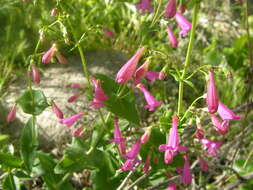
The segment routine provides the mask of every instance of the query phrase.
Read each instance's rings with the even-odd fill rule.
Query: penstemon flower
[[[94,96],[93,101],[89,103],[89,105],[96,109],[98,109],[104,106],[104,101],[108,100],[108,96],[104,93],[103,89],[101,88],[100,81],[94,78],[92,78],[92,82],[95,89],[95,93]]]
[[[182,183],[187,184],[191,184],[192,180],[192,177],[190,167],[188,155],[184,155],[184,160],[185,160],[183,169],[181,179]]]
[[[148,154],[143,168],[143,172],[146,174],[149,172],[150,168],[150,161],[151,157],[150,154]]]
[[[208,164],[203,158],[199,156],[198,158],[200,167],[204,172],[208,172],[209,168]]]
[[[153,12],[154,9],[153,8],[151,5],[151,0],[142,0],[136,5],[136,9],[140,10],[143,14],[144,13]]]
[[[138,62],[144,51],[145,50],[143,46],[142,49],[141,47],[129,61],[124,65],[123,66],[118,72],[116,78],[116,82],[123,84],[127,82],[127,81],[131,79],[136,69]]]
[[[57,8],[53,8],[50,13],[50,16],[54,17],[57,16],[58,12],[58,9]]]
[[[166,6],[164,16],[165,14],[165,17],[169,18],[173,18],[176,14],[177,7],[176,6],[177,3],[176,0],[169,0]]]
[[[179,13],[183,14],[185,12],[185,8],[186,9],[184,4],[180,4],[178,9]]]
[[[65,119],[60,120],[59,123],[60,123],[67,126],[69,128],[80,118],[86,113],[83,112],[81,112]]]
[[[149,127],[148,127],[144,134],[141,136],[141,143],[144,144],[147,142],[148,142],[149,138],[151,134],[151,129],[153,128]]]
[[[216,115],[212,114],[211,113],[211,118],[213,125],[215,129],[215,130],[221,134],[226,134],[228,132],[229,126],[229,121],[227,120],[222,121],[218,119]]]
[[[242,115],[237,115],[231,110],[223,104],[224,103],[219,102],[218,109],[217,111],[220,116],[223,120],[237,120],[243,117]]]
[[[81,94],[76,94],[68,98],[68,101],[67,99],[68,103],[70,103],[76,101]]]
[[[178,42],[176,37],[173,32],[168,26],[167,29],[167,33],[169,38],[170,44],[173,48],[176,48],[178,46]]]
[[[132,159],[136,158],[136,157],[138,154],[141,147],[141,142],[142,141],[138,140],[136,142],[131,148],[130,152],[129,152],[124,156],[128,159]]]
[[[159,73],[157,72],[148,71],[146,74],[146,78],[152,82],[152,83],[156,81],[155,80],[159,78]]]
[[[185,37],[190,30],[191,30],[192,26],[192,24],[185,18],[179,13],[176,13],[175,17],[176,19],[176,21],[181,30],[179,34],[181,34],[179,35]]]
[[[82,125],[80,126],[73,131],[72,134],[73,137],[78,137],[83,136],[84,133],[83,132],[84,126]]]
[[[221,142],[217,141],[213,141],[206,138],[202,138],[200,141],[202,145],[206,147],[207,149],[207,154],[214,156],[212,157],[217,157],[218,155],[217,151],[221,146]]]
[[[143,84],[138,84],[137,87],[138,88],[143,92],[145,98],[147,103],[149,104],[143,107],[147,109],[150,111],[154,111],[156,108],[156,107],[161,105],[162,104],[164,103],[161,101],[157,101],[149,91],[145,88]]]
[[[42,56],[42,63],[47,64],[50,62],[53,57],[57,53],[57,49],[56,44],[53,44],[49,50]]]
[[[33,81],[38,84],[40,83],[40,74],[36,66],[34,65],[32,65],[32,68],[31,73]]]
[[[118,124],[118,120],[116,120],[118,119],[114,120],[114,139],[109,139],[109,141],[114,142],[118,144],[118,148],[121,155],[125,155],[126,151],[125,142],[125,138],[122,137],[120,129]]]
[[[63,119],[64,117],[62,112],[59,108],[55,103],[55,102],[52,101],[52,105],[51,103],[52,109],[53,111],[58,118]]]
[[[59,62],[59,63],[63,64],[67,64],[68,63],[67,59],[58,52],[56,55],[57,59]]]
[[[123,164],[124,165],[119,168],[123,171],[134,171],[137,169],[135,168],[134,168],[136,164],[140,162],[141,161],[136,158],[132,159],[129,159]]]
[[[176,184],[174,183],[169,183],[168,186],[167,190],[176,190]]]
[[[179,145],[179,138],[178,131],[177,127],[179,118],[177,117],[179,116],[174,115],[172,118],[172,127],[171,127],[168,140],[168,144],[163,144],[159,146],[159,150],[161,151],[165,151],[164,161],[166,164],[170,164],[173,160],[173,157],[177,154],[178,150],[180,152],[186,152],[187,150],[187,148]]]
[[[135,72],[133,79],[134,77],[134,84],[136,85],[140,83],[141,78],[145,77],[148,71],[148,69],[150,62],[148,59],[146,62],[145,60],[145,63],[138,68],[137,69]]]
[[[217,91],[215,83],[214,73],[213,71],[209,71],[209,78],[207,86],[207,94],[206,103],[208,107],[209,112],[212,114],[216,112],[218,108],[219,104],[218,94]]]
[[[11,109],[7,116],[7,122],[9,123],[13,121],[16,117],[16,113],[17,109],[15,104]]]
[[[71,88],[82,89],[83,88],[80,84],[76,83],[73,83],[69,85]]]
[[[113,38],[115,34],[115,33],[108,29],[105,28],[101,31],[103,31],[103,35],[108,38]]]

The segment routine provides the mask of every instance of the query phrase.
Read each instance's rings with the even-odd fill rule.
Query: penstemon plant
[[[199,16],[201,12],[201,5],[207,2],[199,0],[188,1],[184,0],[140,0],[134,5],[128,2],[111,0],[101,1],[72,1],[56,0],[55,4],[49,13],[50,21],[40,29],[38,41],[32,54],[26,58],[27,74],[27,89],[16,100],[7,117],[7,122],[13,122],[18,108],[31,117],[22,129],[20,140],[20,158],[9,152],[0,151],[0,163],[5,174],[2,184],[3,189],[32,189],[32,181],[43,181],[42,189],[62,190],[81,189],[115,189],[119,190],[142,189],[147,189],[151,190],[165,188],[169,190],[193,188],[197,189],[206,188],[207,184],[204,178],[218,158],[222,158],[222,142],[231,140],[224,135],[229,133],[232,120],[239,120],[248,116],[237,114],[222,102],[227,101],[221,98],[219,91],[223,86],[216,81],[223,68],[219,66],[210,64],[201,64],[196,66],[193,57],[194,47],[197,43]],[[62,64],[71,65],[64,55],[64,49],[73,52],[78,52],[81,59],[84,75],[86,82],[85,86],[75,83],[68,85],[79,92],[65,100],[69,103],[74,102],[79,98],[85,97],[90,101],[86,106],[96,111],[96,120],[90,124],[85,121],[87,110],[77,112],[73,115],[66,115],[57,104],[57,101],[44,95],[43,90],[37,90],[34,85],[38,86],[43,79],[40,68],[49,66],[55,62]],[[113,78],[100,73],[91,74],[88,70],[84,52],[85,43],[92,44],[86,40],[86,35],[91,36],[97,44],[107,43],[117,48],[125,46],[121,36],[129,35],[128,52],[132,53],[131,57],[117,72]],[[61,156],[56,157],[39,149],[37,117],[45,111],[48,107],[52,107],[52,112],[62,125],[66,127],[72,137],[71,143],[67,145]],[[101,24],[103,18],[98,18],[98,24],[89,22],[90,17],[95,21],[97,15],[91,6],[105,7],[109,10],[106,16],[114,14],[130,14],[129,9],[134,10],[135,17],[140,20],[139,24],[135,29],[131,19],[121,21],[125,24],[129,22],[122,33],[118,28],[122,27],[120,21],[115,21],[115,28],[110,25]],[[201,83],[207,88],[200,91],[196,97],[191,97],[192,103],[188,104],[184,99],[187,93],[195,90],[194,79],[195,75],[200,75]],[[73,176],[83,171],[89,171],[88,184],[78,187],[73,181]],[[177,82],[177,86],[170,90],[176,96],[172,99],[168,98],[167,81],[172,79]],[[180,58],[171,61],[170,53],[180,51]],[[153,37],[153,42],[147,38],[162,30],[166,35]],[[164,37],[168,42],[161,48],[156,48],[156,43],[164,43]],[[83,32],[76,29],[80,24],[87,22],[87,26],[82,26]],[[244,180],[237,172],[232,169],[240,180]],[[131,40],[137,42],[139,45],[131,45]],[[170,63],[177,60],[177,67]],[[51,44],[47,50],[46,45],[49,40]],[[39,2],[34,0],[34,7]],[[248,32],[248,41],[251,38]],[[241,6],[245,3],[240,1]],[[33,3],[28,1],[23,3]]]

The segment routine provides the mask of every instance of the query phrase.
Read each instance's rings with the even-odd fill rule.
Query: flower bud
[[[17,109],[16,110],[16,105],[14,105],[11,109],[9,113],[8,112],[7,121],[8,123],[13,121],[16,117],[16,113]]]
[[[62,112],[56,104],[52,101],[52,105],[51,103],[52,109],[55,114],[59,119],[63,119],[64,117]]]
[[[215,113],[218,109],[219,103],[218,95],[215,83],[214,73],[213,71],[209,71],[209,80],[207,86],[207,94],[206,103],[208,107],[208,109],[211,114]]]
[[[57,16],[58,12],[58,9],[57,8],[53,8],[50,13],[51,16],[53,17]]]
[[[33,81],[38,84],[40,83],[40,74],[36,66],[34,65],[32,65],[32,69],[31,73]]]

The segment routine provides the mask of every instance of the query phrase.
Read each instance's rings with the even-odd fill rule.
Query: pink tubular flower
[[[183,171],[181,178],[182,183],[187,184],[191,184],[192,180],[192,177],[190,169],[189,159],[187,155],[184,155],[184,160],[185,160],[184,164]]]
[[[165,151],[164,161],[166,164],[170,164],[173,160],[173,157],[177,154],[178,150],[180,152],[186,152],[187,150],[187,148],[179,145],[179,138],[178,131],[177,127],[179,118],[177,117],[179,116],[174,115],[172,118],[172,127],[171,127],[168,140],[168,144],[163,144],[159,146],[159,150],[161,151]]]
[[[236,115],[233,111],[228,108],[223,104],[220,102],[219,101],[218,108],[218,113],[223,120],[237,120],[243,117],[242,115]]]
[[[134,77],[134,84],[136,85],[140,83],[141,78],[145,77],[148,71],[148,69],[150,62],[148,59],[147,61],[136,70],[133,79]]]
[[[84,133],[83,132],[84,126],[82,125],[80,126],[73,131],[72,136],[75,137],[79,137],[83,135]]]
[[[16,117],[16,113],[17,109],[15,104],[11,109],[7,116],[7,122],[9,123],[13,121]]]
[[[59,63],[63,64],[67,64],[68,62],[66,58],[59,53],[56,54],[57,59],[59,62]]]
[[[143,84],[138,84],[137,88],[139,88],[143,93],[147,103],[149,104],[143,107],[147,109],[150,111],[154,111],[156,108],[156,107],[161,105],[162,104],[164,103],[161,101],[157,101],[149,91],[145,88]]]
[[[125,155],[126,153],[125,138],[122,137],[118,123],[118,120],[114,120],[114,139],[109,139],[109,141],[114,142],[118,144],[118,148],[119,152],[121,155]]]
[[[179,35],[185,37],[190,30],[191,30],[192,26],[190,22],[186,19],[179,13],[176,13],[175,17],[176,19],[176,21],[179,26],[181,30],[179,34],[181,34]]]
[[[199,156],[198,158],[200,166],[200,167],[204,172],[208,172],[209,168],[208,164],[203,158]]]
[[[176,14],[177,7],[176,6],[177,3],[176,0],[169,0],[166,6],[165,11],[165,17],[169,18],[173,18]]]
[[[178,46],[178,42],[176,37],[173,32],[168,26],[167,29],[167,33],[169,38],[170,44],[173,48],[176,48]]]
[[[125,156],[125,158],[130,159],[135,159],[138,154],[141,147],[141,142],[142,141],[138,140],[136,142],[131,148],[130,152],[128,152]]]
[[[108,97],[104,92],[102,88],[101,89],[100,81],[94,78],[92,78],[92,81],[95,91],[94,97],[92,102],[89,103],[89,105],[96,109],[98,109],[104,106],[104,100],[105,102],[108,98]]]
[[[204,138],[205,134],[205,133],[200,123],[197,123],[197,129],[195,133],[195,137],[200,140],[203,138]]]
[[[68,104],[69,103],[73,102],[78,99],[78,97],[82,94],[76,94],[68,98],[67,102],[68,100]]]
[[[77,114],[65,119],[60,120],[59,123],[60,123],[67,126],[69,128],[81,117],[86,113],[83,112],[81,112]]]
[[[57,8],[53,8],[50,13],[50,16],[54,17],[57,16],[58,12],[58,9]]]
[[[201,144],[207,148],[207,154],[214,156],[212,157],[217,157],[218,155],[217,151],[221,146],[221,142],[217,141],[213,141],[206,138],[204,138],[200,140]]]
[[[167,190],[176,190],[176,184],[174,183],[169,183]]]
[[[114,142],[117,144],[118,144],[118,148],[119,152],[121,155],[125,155],[126,153],[125,138],[122,137],[118,123],[118,122],[117,118],[115,121],[114,119],[114,139],[109,139],[109,141]]]
[[[180,4],[178,9],[179,11],[179,13],[183,14],[185,12],[185,8],[186,9],[184,4]]]
[[[119,143],[126,140],[125,139],[125,138],[122,137],[120,129],[118,124],[118,120],[116,118],[114,121],[114,139],[109,139],[109,141],[117,143]]]
[[[101,31],[103,31],[103,35],[108,38],[113,38],[115,34],[115,33],[108,29],[105,28]]]
[[[167,73],[162,71],[160,71],[159,74],[158,78],[160,79],[158,80],[164,80],[167,75]]]
[[[131,59],[127,61],[127,62],[118,72],[116,77],[116,81],[121,84],[123,84],[127,82],[129,80],[130,80],[134,73],[136,69],[136,67],[140,58],[142,55],[145,49],[143,48],[145,47],[143,47],[139,49]]]
[[[136,5],[136,9],[140,10],[144,15],[144,13],[153,12],[154,9],[153,8],[151,5],[151,0],[142,0]]]
[[[218,94],[216,89],[214,73],[213,71],[209,71],[209,78],[207,86],[207,94],[206,103],[208,107],[209,112],[212,114],[216,112],[218,108],[219,104]]]
[[[56,44],[53,44],[49,50],[43,55],[42,59],[42,63],[47,64],[51,61],[52,57],[56,54],[57,50]]]
[[[146,174],[149,172],[150,168],[150,161],[151,157],[150,154],[148,154],[143,168],[143,172]]]
[[[215,130],[221,134],[226,134],[228,132],[229,126],[229,121],[227,120],[222,121],[218,119],[216,115],[212,114],[211,113],[211,118],[213,125],[215,129]]]
[[[36,66],[34,65],[32,65],[32,68],[31,73],[33,81],[38,84],[40,83],[40,74]]]
[[[123,164],[124,165],[119,168],[123,171],[134,171],[137,169],[133,167],[135,166],[135,165],[141,161],[136,158],[134,159],[129,159]]]
[[[70,85],[71,88],[79,89],[83,88],[80,84],[76,83],[73,83],[71,84]]]
[[[159,78],[159,73],[157,72],[148,71],[146,74],[146,78],[152,82],[152,83],[155,82],[156,79]]]
[[[56,104],[52,101],[52,105],[51,103],[52,109],[55,114],[59,119],[63,119],[64,117],[62,112]]]
[[[141,137],[141,143],[144,144],[147,142],[148,142],[149,138],[151,134],[151,127],[149,127]]]

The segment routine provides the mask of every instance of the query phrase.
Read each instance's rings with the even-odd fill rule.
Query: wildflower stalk
[[[249,67],[247,72],[246,79],[248,82],[248,83],[244,97],[246,98],[244,99],[248,99],[250,93],[252,89],[252,85],[251,84],[253,72],[252,69],[253,65],[253,61],[252,44],[251,40],[249,20],[249,1],[247,0],[245,2],[244,10],[245,20],[245,27],[247,39],[248,52],[249,62]],[[245,118],[247,118],[248,112],[250,111],[249,106],[246,106],[245,112],[246,112]]]
[[[87,65],[83,50],[80,44],[75,35],[75,33],[72,25],[70,21],[69,20],[68,18],[67,21],[71,29],[73,36],[74,40],[77,45],[78,50],[80,55],[83,68],[83,70],[85,74],[85,76],[88,82],[88,87],[91,92],[92,89],[91,83],[90,81],[90,77],[87,69]]]
[[[187,51],[184,67],[183,72],[181,76],[181,79],[179,83],[179,87],[178,102],[178,115],[180,115],[182,111],[183,94],[184,86],[184,78],[186,74],[188,66],[189,66],[191,56],[192,52],[193,45],[195,37],[196,26],[197,22],[199,7],[199,1],[196,1],[194,7],[193,13],[192,28],[190,35],[190,38]]]
[[[158,4],[155,14],[151,23],[151,25],[152,27],[155,23],[157,19],[158,17],[159,19],[158,15],[160,8],[162,4],[162,0],[160,0],[158,3]]]

